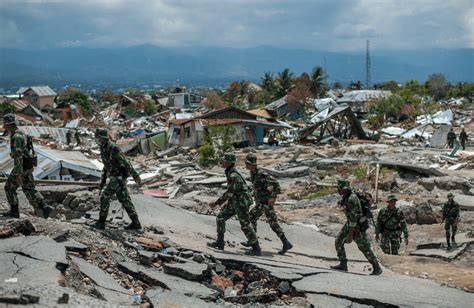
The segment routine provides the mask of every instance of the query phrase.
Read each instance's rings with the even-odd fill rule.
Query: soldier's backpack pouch
[[[359,230],[362,232],[365,232],[368,228],[369,230],[369,222],[367,218],[368,217],[363,216],[362,219],[361,217],[358,223]]]

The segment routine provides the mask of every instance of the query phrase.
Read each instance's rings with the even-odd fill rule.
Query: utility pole
[[[367,90],[368,89],[371,87],[371,70],[370,57],[369,40],[367,40],[366,55],[366,82],[365,86]]]

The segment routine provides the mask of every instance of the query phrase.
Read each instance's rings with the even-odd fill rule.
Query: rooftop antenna
[[[370,42],[371,41],[367,40],[366,55],[366,89],[369,89],[371,86],[371,72],[370,55],[370,48],[369,44]]]

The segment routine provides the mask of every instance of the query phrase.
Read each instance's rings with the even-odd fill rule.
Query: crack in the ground
[[[17,264],[16,260],[18,256],[19,255],[15,254],[12,260],[12,262],[17,268],[17,269],[13,275],[11,276],[13,277],[19,273],[24,267],[19,265],[20,264]]]
[[[12,251],[3,252],[6,253],[15,254],[23,256],[29,258],[39,261],[47,262],[51,262],[53,261],[49,261],[37,258],[34,257],[21,251],[16,251],[12,250]]]
[[[355,303],[364,305],[368,305],[372,306],[376,308],[395,308],[400,307],[400,306],[388,303],[377,301],[379,300],[372,299],[360,298],[356,298],[349,296],[337,294],[334,294],[326,292],[307,291],[304,293],[312,294],[316,294],[325,295],[337,298],[348,300]]]

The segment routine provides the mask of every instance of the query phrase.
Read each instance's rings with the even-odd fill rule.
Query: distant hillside
[[[244,78],[258,81],[265,71],[277,72],[287,67],[298,74],[304,71],[308,72],[316,65],[322,66],[326,56],[329,82],[349,82],[353,80],[365,80],[365,54],[344,53],[263,47],[242,49],[202,47],[176,48],[164,48],[148,45],[125,48],[94,49],[88,48],[64,48],[41,50],[0,49],[0,87],[11,87],[30,84],[49,84],[53,86],[60,86],[73,83],[81,83],[87,85],[118,84],[123,85],[169,83],[178,78],[187,83],[199,83],[210,84],[221,81]],[[474,80],[474,49],[431,49],[410,51],[372,51],[372,82],[379,82],[393,79],[402,82],[411,79],[426,80],[431,73],[443,73],[453,82]]]

